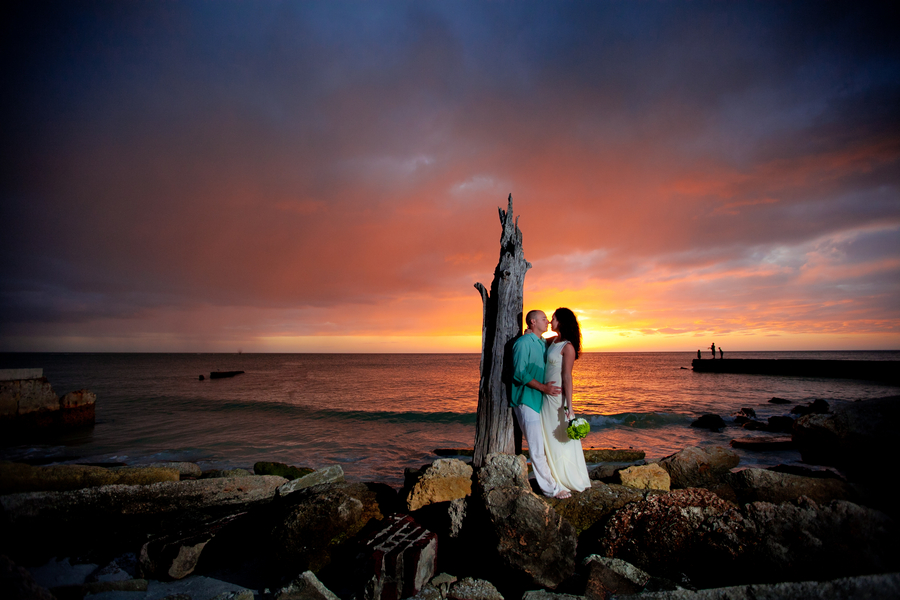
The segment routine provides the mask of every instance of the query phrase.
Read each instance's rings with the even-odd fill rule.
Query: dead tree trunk
[[[490,292],[480,282],[474,285],[481,293],[483,304],[483,324],[481,366],[474,455],[473,463],[476,468],[482,466],[487,455],[491,453],[514,453],[513,418],[509,405],[512,365],[512,344],[522,332],[523,292],[525,274],[532,265],[525,260],[522,247],[522,234],[513,218],[512,197],[510,193],[507,212],[498,208],[502,227],[500,258],[495,270]]]

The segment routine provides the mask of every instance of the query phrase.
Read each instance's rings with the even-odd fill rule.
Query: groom
[[[530,456],[533,468],[539,487],[544,495],[560,498],[570,497],[569,493],[552,477],[545,453],[542,424],[540,413],[544,394],[553,395],[560,393],[561,389],[555,382],[543,383],[545,364],[544,354],[546,346],[541,335],[547,331],[549,323],[544,311],[534,310],[526,314],[526,332],[513,344],[513,365],[514,369],[510,405],[528,443]]]

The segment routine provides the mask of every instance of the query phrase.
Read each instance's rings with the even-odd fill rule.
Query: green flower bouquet
[[[590,426],[588,421],[583,418],[576,418],[569,421],[569,424],[566,431],[569,438],[573,440],[579,440],[587,436],[590,431]]]

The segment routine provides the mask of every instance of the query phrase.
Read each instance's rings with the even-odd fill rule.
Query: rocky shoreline
[[[591,471],[592,487],[565,500],[545,498],[532,489],[525,456],[492,455],[478,471],[459,458],[439,458],[420,469],[407,469],[401,490],[375,482],[347,482],[339,465],[315,471],[276,463],[258,463],[250,470],[203,473],[191,463],[166,463],[144,467],[48,466],[0,463],[0,505],[2,516],[0,595],[6,598],[190,599],[229,598],[396,600],[604,599],[609,597],[670,598],[900,597],[900,554],[896,545],[898,506],[892,489],[877,474],[897,431],[900,397],[843,403],[795,419],[790,437],[808,463],[838,466],[841,472],[740,468],[738,455],[728,447],[691,447],[660,460],[599,461]],[[623,457],[611,451],[596,457]]]

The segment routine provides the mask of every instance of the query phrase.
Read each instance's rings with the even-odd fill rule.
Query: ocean
[[[435,449],[474,446],[480,356],[476,354],[168,354],[0,353],[0,368],[42,368],[57,394],[87,388],[98,395],[95,428],[69,434],[49,444],[0,445],[0,459],[45,464],[118,462],[137,465],[160,461],[192,461],[206,469],[251,468],[256,461],[275,461],[316,468],[339,463],[350,481],[379,481],[400,487],[405,467],[419,467],[436,459]],[[589,420],[592,429],[583,446],[644,449],[648,458],[660,458],[689,446],[728,445],[732,438],[771,433],[743,431],[733,424],[720,433],[692,428],[689,424],[702,413],[716,413],[727,420],[742,407],[754,408],[759,418],[790,413],[791,406],[815,400],[855,400],[900,394],[900,387],[865,381],[774,376],[695,373],[689,368],[696,353],[586,353],[574,364],[575,412]],[[728,352],[726,358],[774,358],[900,360],[900,352],[854,352]],[[795,451],[761,452],[738,450],[742,467],[800,463]],[[234,378],[209,380],[210,371],[245,370]],[[793,405],[776,405],[768,402],[774,395],[789,400]]]

